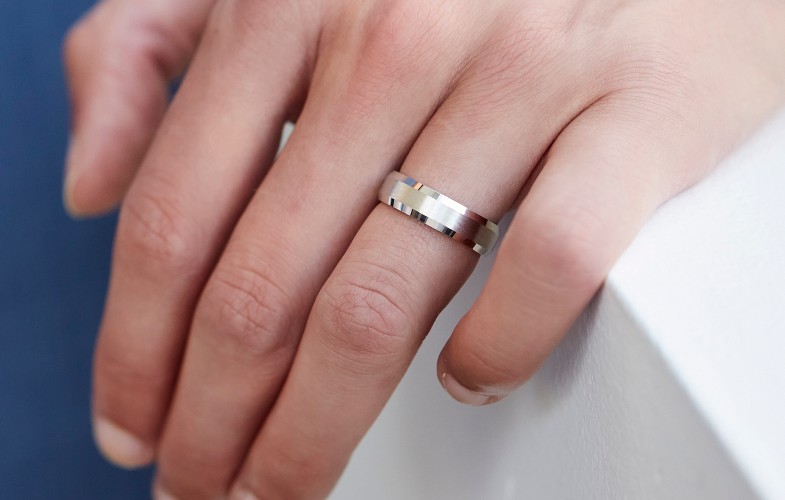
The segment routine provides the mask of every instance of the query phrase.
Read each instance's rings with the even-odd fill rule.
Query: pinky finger
[[[583,113],[564,131],[553,145],[540,173],[520,207],[503,243],[488,282],[475,305],[461,321],[441,353],[437,369],[442,385],[456,399],[465,403],[478,405],[491,403],[503,397],[530,377],[566,332],[603,282],[607,273],[657,206],[685,185],[664,181],[675,177],[684,178],[683,172],[702,172],[715,154],[707,139],[693,134],[674,133],[666,119],[646,120],[645,114],[622,112],[608,104],[601,103]]]
[[[109,210],[119,202],[128,187],[160,121],[167,104],[168,82],[182,71],[192,54],[214,0],[165,0],[161,1],[105,0],[71,29],[64,42],[64,58],[72,105],[73,120],[64,187],[64,200],[67,210],[74,216],[95,215]]]

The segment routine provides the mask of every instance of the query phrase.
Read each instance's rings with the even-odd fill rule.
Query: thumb
[[[167,104],[169,82],[181,72],[192,55],[214,0],[105,0],[71,29],[64,42],[64,59],[73,112],[71,138],[67,156],[64,189],[64,202],[69,213],[75,216],[97,215],[114,207],[124,195],[160,121]]]

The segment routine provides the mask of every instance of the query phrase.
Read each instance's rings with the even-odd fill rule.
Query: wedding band
[[[455,240],[465,244],[481,255],[491,252],[497,243],[499,236],[499,229],[497,224],[490,221],[450,198],[395,170],[388,175],[379,190],[379,200]]]

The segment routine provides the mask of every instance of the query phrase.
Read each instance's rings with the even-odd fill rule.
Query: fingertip
[[[109,179],[101,180],[101,175],[106,176],[99,172],[91,177],[90,172],[85,172],[84,158],[80,150],[81,146],[72,138],[68,149],[62,195],[63,205],[68,215],[76,220],[99,216],[111,211],[116,207],[126,188],[108,185],[106,181],[117,181],[117,179]],[[101,186],[100,181],[107,185]]]
[[[155,454],[153,447],[148,445],[128,431],[102,417],[97,417],[94,423],[94,438],[99,450],[106,460],[119,467],[126,469],[135,469],[148,465],[153,461]]]
[[[172,494],[157,482],[153,485],[152,496],[153,500],[180,500]]]
[[[74,191],[73,186],[75,183],[74,175],[69,172],[67,172],[64,180],[62,197],[63,199],[63,205],[67,214],[73,219],[78,220],[84,218],[84,216],[77,205],[74,199],[73,192]]]
[[[107,206],[105,201],[103,205],[97,205],[89,200],[90,193],[85,193],[83,178],[85,163],[85,157],[82,144],[78,139],[76,134],[72,134],[68,146],[66,157],[65,173],[62,193],[63,205],[67,213],[72,219],[79,220],[99,215],[113,208],[114,202]]]
[[[259,500],[259,497],[249,490],[245,489],[233,489],[229,496],[229,500]]]
[[[70,181],[67,174],[64,185],[63,196],[63,204],[66,212],[73,220],[82,220],[102,216],[117,208],[119,201],[116,197],[99,200],[86,201],[81,194],[79,183],[80,177]]]
[[[460,382],[453,373],[450,367],[446,356],[442,353],[437,364],[437,372],[439,380],[443,388],[452,398],[461,403],[473,406],[482,406],[494,403],[502,399],[506,396],[506,391],[489,389],[490,388],[476,388],[470,389],[468,384]]]
[[[77,141],[75,135],[72,134],[69,140],[67,148],[65,166],[65,174],[63,184],[63,190],[62,195],[64,207],[69,216],[75,219],[79,219],[84,216],[78,206],[74,196],[75,186],[78,180],[77,172],[74,165],[78,163],[78,156],[79,154]]]
[[[467,388],[460,383],[448,372],[444,372],[440,378],[443,387],[452,398],[459,402],[473,406],[481,406],[492,403],[498,400],[498,397],[480,392],[471,390]]]
[[[63,204],[67,214],[74,220],[82,220],[103,215],[111,211],[116,208],[118,202],[116,197],[107,197],[106,193],[100,194],[103,199],[99,199],[85,200],[84,189],[82,189],[82,178],[75,173],[67,171],[64,183],[63,192]]]

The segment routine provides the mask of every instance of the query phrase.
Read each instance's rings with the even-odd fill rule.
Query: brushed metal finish
[[[468,246],[481,255],[487,254],[493,250],[499,238],[499,228],[497,224],[490,221],[450,198],[395,170],[388,175],[379,190],[379,200],[455,240]]]

